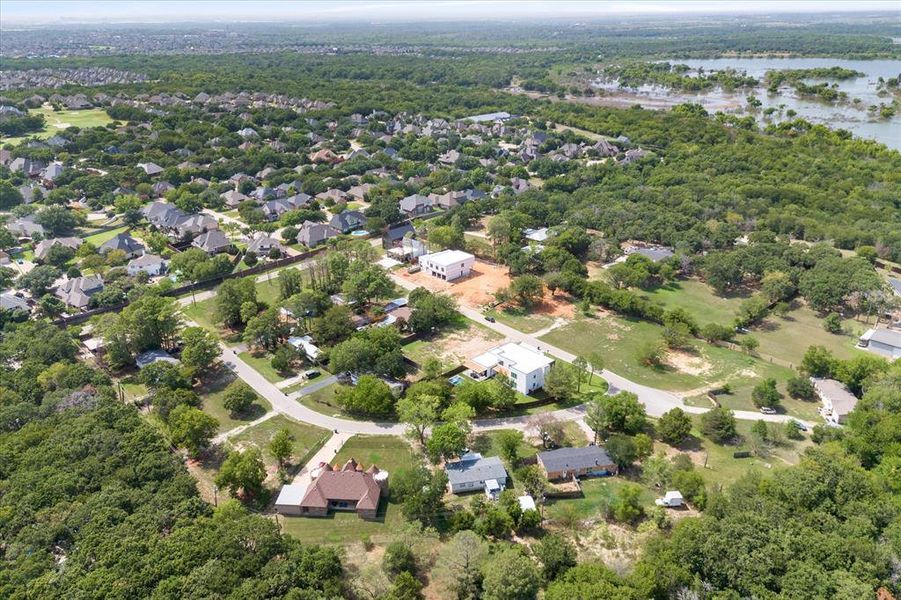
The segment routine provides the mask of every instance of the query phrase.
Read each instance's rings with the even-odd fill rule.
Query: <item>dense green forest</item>
[[[275,522],[250,513],[234,502],[214,508],[199,499],[194,481],[159,432],[132,407],[118,403],[105,375],[74,361],[75,344],[68,334],[47,323],[29,323],[4,331],[0,355],[0,505],[0,596],[11,599],[90,598],[333,598],[342,596],[342,564],[336,551],[302,545],[280,534]]]

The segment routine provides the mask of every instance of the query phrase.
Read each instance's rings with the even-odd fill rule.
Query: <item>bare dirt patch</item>
[[[666,354],[664,362],[671,367],[683,373],[696,376],[704,375],[711,371],[712,365],[701,356],[696,355],[681,351],[673,350],[669,350]]]
[[[498,336],[480,327],[473,326],[464,331],[455,332],[436,341],[432,348],[437,356],[448,364],[461,364],[470,358],[484,353],[498,344]]]
[[[510,278],[507,267],[490,264],[482,261],[476,260],[469,276],[452,282],[448,282],[434,277],[422,271],[411,274],[403,270],[396,272],[400,277],[434,292],[448,293],[457,298],[461,304],[474,309],[480,309],[494,300],[494,292],[510,285]]]

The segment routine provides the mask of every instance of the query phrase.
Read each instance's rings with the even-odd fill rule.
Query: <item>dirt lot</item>
[[[422,271],[412,274],[402,270],[396,273],[401,277],[434,292],[444,292],[455,296],[461,304],[474,309],[480,309],[485,305],[494,300],[493,292],[510,285],[510,279],[506,267],[488,264],[477,259],[468,277],[449,282],[438,279]]]

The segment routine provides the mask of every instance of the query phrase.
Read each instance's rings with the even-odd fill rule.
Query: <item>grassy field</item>
[[[202,399],[202,410],[213,417],[219,422],[219,431],[224,432],[257,419],[271,409],[270,403],[264,398],[258,396],[248,413],[234,417],[224,406],[225,390],[230,383],[235,380],[234,375],[223,369],[215,379],[205,384],[198,392]]]
[[[663,330],[661,326],[636,319],[629,319],[611,315],[598,318],[580,318],[541,337],[542,340],[578,355],[587,356],[595,351],[604,358],[607,368],[639,383],[674,391],[692,390],[709,384],[732,380],[738,375],[755,376],[766,370],[770,363],[732,350],[710,345],[698,340],[694,342],[697,349],[694,354],[682,353],[677,356],[677,364],[669,363],[657,368],[641,365],[636,358],[637,352],[646,344],[659,341]]]
[[[473,438],[470,444],[470,449],[487,457],[496,456],[500,456],[500,449],[498,440],[502,432],[508,430],[493,430],[476,434]],[[540,450],[533,446],[528,441],[524,440],[519,444],[518,453],[521,458],[535,456]]]
[[[486,316],[492,316],[499,322],[514,328],[524,333],[531,334],[539,331],[549,326],[554,323],[554,318],[545,314],[529,313],[521,309],[515,308],[505,308],[500,310],[494,309],[486,312]]]
[[[46,139],[69,127],[87,128],[104,126],[113,122],[105,110],[97,108],[82,110],[63,110],[55,113],[51,108],[42,108],[30,110],[29,114],[41,114],[45,116],[45,126],[42,131],[28,134],[27,136],[2,138],[0,143],[8,143],[17,144],[28,138],[35,137],[42,139]]]
[[[248,351],[238,353],[238,357],[244,361],[252,367],[270,382],[276,383],[296,375],[294,371],[284,374],[279,373],[271,365],[271,361],[272,355],[267,353],[266,354],[256,355]]]
[[[791,311],[784,317],[770,316],[759,326],[755,327],[750,334],[760,342],[758,352],[795,365],[799,364],[808,347],[814,345],[821,345],[827,348],[838,358],[848,359],[865,352],[855,347],[859,337],[868,328],[867,324],[853,319],[844,319],[843,324],[843,333],[838,335],[827,332],[823,325],[823,321],[809,308],[802,306]]]
[[[127,232],[129,228],[126,226],[116,228],[91,235],[84,238],[84,242],[90,243],[97,247],[121,233]]]
[[[733,321],[744,298],[737,296],[725,298],[716,295],[712,289],[704,283],[696,280],[682,280],[672,282],[668,284],[643,293],[646,297],[662,305],[667,309],[682,308],[694,317],[700,325],[713,322],[726,325]]]
[[[345,544],[359,541],[364,537],[368,537],[375,543],[391,540],[404,521],[399,505],[393,499],[381,504],[378,519],[374,521],[364,521],[352,513],[336,513],[324,518],[280,517],[281,529],[303,542],[325,544]],[[419,463],[411,448],[404,440],[393,436],[353,436],[335,456],[334,463],[342,463],[352,457],[367,468],[372,464],[392,474],[404,469],[408,469]]]
[[[753,422],[749,421],[737,421],[737,430],[741,440],[735,445],[718,445],[703,437],[699,431],[700,417],[695,415],[691,417],[694,424],[691,440],[683,445],[683,449],[688,450],[708,485],[728,484],[738,479],[750,471],[757,471],[763,474],[771,473],[775,469],[785,468],[798,463],[804,450],[813,444],[809,440],[789,442],[782,446],[774,448],[769,457],[734,458],[733,453],[737,451],[749,450],[747,443]],[[658,448],[667,446],[657,443]]]
[[[610,506],[624,485],[631,483],[628,479],[618,476],[609,477],[591,478],[581,481],[583,497],[572,499],[549,499],[545,508],[545,516],[550,519],[573,518],[579,519],[598,518],[602,513],[604,507]],[[638,502],[647,509],[653,507],[655,498],[660,494],[641,484],[642,492]]]
[[[215,303],[215,298],[210,298],[193,304],[187,304],[182,309],[183,314],[188,318],[195,322],[200,326],[218,333],[220,328],[214,321]]]
[[[275,461],[267,450],[272,437],[280,430],[286,429],[293,435],[293,452],[291,462],[295,467],[302,467],[306,462],[324,443],[330,437],[330,432],[322,428],[308,424],[295,421],[283,415],[278,415],[244,431],[230,440],[232,445],[240,448],[247,444],[253,444],[262,450],[264,459],[268,468],[277,466]]]

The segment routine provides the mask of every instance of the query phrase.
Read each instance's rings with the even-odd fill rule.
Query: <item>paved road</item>
[[[673,408],[680,408],[687,413],[700,414],[708,411],[708,408],[686,405],[680,396],[671,392],[636,383],[611,371],[605,369],[600,373],[610,386],[611,390],[623,390],[635,393],[644,405],[649,416],[658,417]],[[554,346],[531,335],[526,334],[500,322],[487,322],[480,310],[461,305],[457,309],[465,316],[503,335],[510,341],[527,343],[537,347],[554,357],[567,362],[573,362],[577,356],[570,352]],[[777,422],[792,420],[792,416],[779,414],[773,415],[766,415],[753,411],[734,411],[735,418],[745,420],[761,420]],[[584,415],[584,406],[562,411],[555,411],[554,415],[563,420],[572,420],[579,419],[570,412],[580,408]],[[392,274],[392,280],[398,285],[408,290],[416,289],[416,285],[408,280]]]
[[[234,373],[269,401],[274,412],[281,413],[299,421],[315,425],[333,431],[338,434],[401,435],[405,433],[405,425],[397,423],[355,420],[327,415],[300,404],[297,399],[304,395],[312,393],[336,382],[335,376],[325,377],[288,396],[277,385],[270,382],[248,364],[239,358],[235,350],[220,341],[220,358]],[[602,374],[613,390],[625,390],[635,393],[644,405],[649,415],[657,417],[676,406],[688,413],[700,414],[709,410],[701,407],[686,406],[679,395],[636,383],[605,369]],[[466,307],[460,307],[460,313],[502,334],[512,341],[529,343],[561,360],[571,362],[576,358],[573,354],[530,336],[501,323],[488,323],[479,311]],[[529,416],[473,420],[473,431],[484,431],[507,428],[527,430],[529,426]],[[578,421],[584,429],[585,404],[551,412],[554,417],[562,421]],[[734,411],[736,419],[782,422],[793,419],[787,415],[765,415],[751,411]],[[393,278],[400,285],[408,289],[416,286],[400,278]]]

